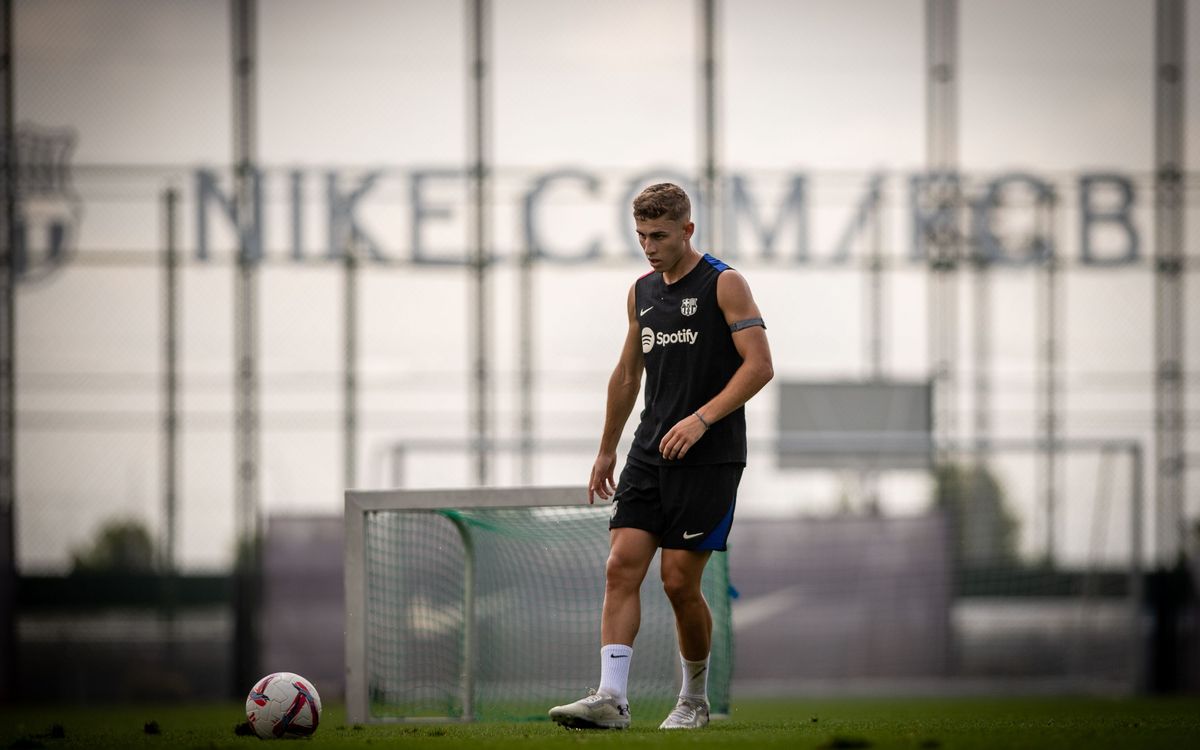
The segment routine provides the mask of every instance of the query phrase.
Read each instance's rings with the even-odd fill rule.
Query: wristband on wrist
[[[694,416],[702,423],[706,430],[710,428],[710,425],[698,411],[694,411]]]

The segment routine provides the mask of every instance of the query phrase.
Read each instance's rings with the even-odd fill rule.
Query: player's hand
[[[659,449],[664,459],[671,460],[677,460],[683,458],[691,447],[698,442],[707,430],[703,422],[694,415],[689,415],[675,424],[664,436],[660,442]]]
[[[592,468],[588,486],[588,504],[593,504],[597,495],[602,499],[606,500],[614,494],[616,487],[614,479],[614,473],[616,462],[616,453],[600,453],[597,457]]]

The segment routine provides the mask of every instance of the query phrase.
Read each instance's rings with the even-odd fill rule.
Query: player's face
[[[680,222],[664,217],[654,219],[636,221],[636,229],[640,244],[654,271],[668,272],[680,261],[688,250],[690,238],[694,230],[694,224],[689,221]]]

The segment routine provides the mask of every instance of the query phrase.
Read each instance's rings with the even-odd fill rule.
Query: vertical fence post
[[[961,197],[958,176],[958,0],[925,0],[926,35],[926,165],[928,172],[928,199],[937,209],[937,218],[924,242],[928,249],[929,287],[927,316],[929,332],[929,356],[934,386],[934,432],[940,443],[952,441],[957,434],[958,268],[961,251]]]
[[[179,365],[178,232],[178,191],[172,187],[163,193],[164,231],[163,326],[163,448],[163,540],[161,550],[161,568],[162,584],[160,613],[166,629],[165,663],[174,664],[177,656],[175,620],[177,604],[177,556],[176,549],[177,531],[179,434],[180,424],[178,403],[179,379]]]
[[[1058,374],[1061,348],[1060,315],[1062,290],[1059,281],[1059,260],[1055,243],[1051,241],[1047,248],[1037,294],[1037,309],[1040,316],[1037,351],[1037,376],[1039,428],[1046,447],[1041,459],[1040,485],[1043,499],[1045,552],[1045,562],[1052,565],[1056,559],[1058,518],[1061,514],[1059,499],[1062,494],[1061,479],[1062,464],[1059,447],[1061,432],[1058,390]],[[1047,237],[1054,237],[1056,199],[1051,193],[1044,197],[1039,195],[1036,210],[1037,235]]]
[[[490,340],[488,279],[489,253],[490,144],[488,135],[490,106],[489,93],[489,65],[490,3],[486,0],[469,0],[467,24],[469,89],[468,106],[471,121],[468,148],[469,175],[472,200],[469,207],[472,279],[473,283],[472,308],[473,416],[476,450],[476,483],[481,486],[489,482],[491,453],[489,360]]]
[[[358,355],[358,342],[357,331],[359,302],[358,289],[359,247],[354,230],[350,227],[345,243],[343,262],[344,277],[343,292],[343,451],[343,485],[347,490],[357,486],[358,379],[357,363]]]
[[[728,245],[726,239],[721,171],[720,126],[719,53],[719,0],[699,0],[700,54],[700,90],[702,105],[701,138],[701,195],[696,197],[704,207],[702,235],[710,249],[717,249]]]
[[[3,257],[0,261],[0,393],[0,704],[6,703],[17,696],[16,588],[15,407],[15,276],[17,177],[17,156],[15,149],[13,79],[13,0],[4,0],[0,10],[0,45],[0,102],[3,124],[3,172],[0,176],[0,201],[3,205],[3,225],[0,229],[3,245]]]
[[[1143,572],[1144,558],[1144,453],[1141,443],[1135,442],[1129,445],[1131,479],[1130,484],[1130,518],[1131,563],[1129,567],[1129,604],[1131,623],[1131,657],[1134,662],[1133,666],[1132,693],[1145,693],[1148,682],[1146,633],[1143,620],[1144,604]]]
[[[521,485],[531,485],[534,481],[534,450],[533,445],[535,426],[534,414],[535,410],[534,389],[536,374],[536,367],[534,347],[534,331],[536,324],[534,307],[535,283],[535,265],[534,250],[532,246],[526,246],[520,259],[518,301],[519,343],[519,417],[518,421],[519,451],[519,474]]]
[[[1185,368],[1184,335],[1185,309],[1184,243],[1184,176],[1186,44],[1184,0],[1158,0],[1156,7],[1155,65],[1155,198],[1154,207],[1155,267],[1155,420],[1156,554],[1159,564],[1170,568],[1188,547],[1185,513]]]
[[[256,165],[257,0],[232,0],[234,157],[235,171],[235,212],[238,246],[235,267],[234,311],[235,341],[235,452],[236,516],[235,532],[238,536],[234,592],[233,695],[243,695],[258,675],[258,629],[260,582],[259,434],[257,308],[257,275],[262,253],[260,183]]]

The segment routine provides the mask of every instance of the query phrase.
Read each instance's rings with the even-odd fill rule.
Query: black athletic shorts
[[[629,456],[620,476],[613,503],[609,529],[627,527],[643,529],[657,536],[661,548],[694,550],[724,551],[733,519],[737,492],[744,465],[739,463],[686,466],[666,466],[649,464]]]

